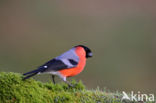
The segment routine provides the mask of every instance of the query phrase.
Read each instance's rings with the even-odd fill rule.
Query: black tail
[[[23,78],[23,80],[25,80],[37,74],[38,72],[31,74]]]
[[[37,73],[41,71],[40,69],[37,69],[23,74],[24,75],[32,74],[33,73]]]
[[[29,75],[25,77],[24,76],[23,80],[27,79],[33,76],[42,71],[42,69],[40,68],[35,70],[22,74],[25,75]]]

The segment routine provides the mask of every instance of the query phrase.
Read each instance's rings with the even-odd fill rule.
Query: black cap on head
[[[92,57],[93,55],[91,50],[87,47],[83,45],[79,45],[74,47],[83,47],[86,53],[86,58]]]

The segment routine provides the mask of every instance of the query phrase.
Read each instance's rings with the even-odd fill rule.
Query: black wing
[[[53,59],[49,61],[40,67],[41,68],[45,68],[41,70],[43,71],[40,72],[48,72],[53,71],[57,71],[70,68],[75,67],[76,67],[78,63],[75,61],[71,59],[64,60],[69,62],[68,63],[70,63],[70,66],[65,63],[67,62],[62,61],[58,59]]]

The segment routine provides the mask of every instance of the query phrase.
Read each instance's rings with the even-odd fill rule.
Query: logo
[[[143,94],[139,91],[136,93],[133,92],[135,91],[130,91],[132,92],[127,94],[124,90],[122,93],[123,93],[123,96],[121,100],[124,101],[122,100],[136,101],[136,102],[143,101],[150,102],[154,102],[155,100],[154,94]]]

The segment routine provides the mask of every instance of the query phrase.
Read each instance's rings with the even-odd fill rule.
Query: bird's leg
[[[69,87],[74,87],[71,83],[66,80],[66,77],[63,77],[63,81],[67,84],[68,84]]]
[[[68,84],[69,87],[74,87],[70,82],[66,81],[63,81]]]
[[[55,85],[55,77],[56,76],[52,75],[52,80]]]

